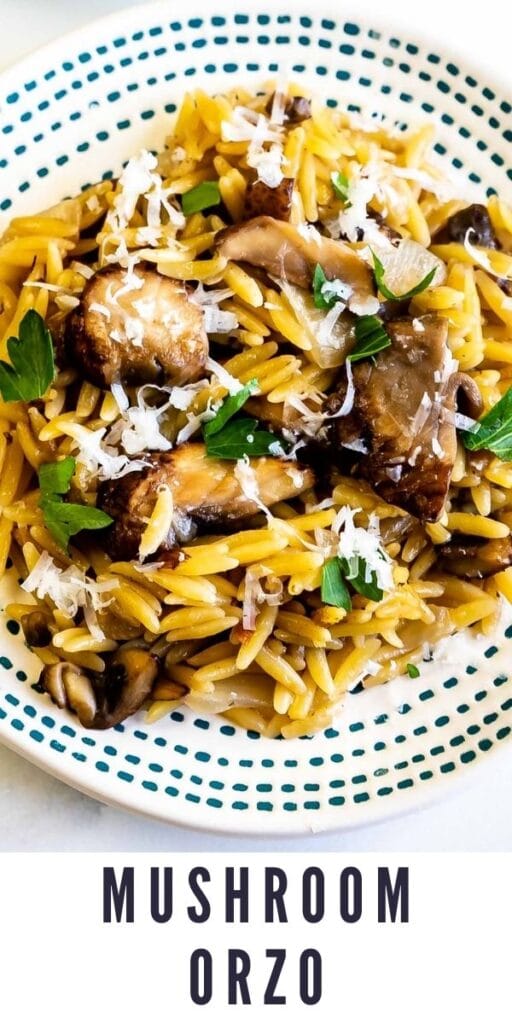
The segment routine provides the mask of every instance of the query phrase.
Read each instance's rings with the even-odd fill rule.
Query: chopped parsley
[[[382,263],[374,252],[372,251],[375,281],[379,291],[388,301],[402,301],[410,299],[427,289],[434,279],[438,267],[433,267],[424,278],[413,287],[406,292],[400,295],[396,294],[384,283],[385,269]]]
[[[51,335],[42,317],[34,310],[29,310],[20,322],[18,338],[12,337],[7,341],[7,351],[11,364],[0,360],[0,392],[5,401],[19,400],[31,401],[41,397],[45,394],[55,375],[54,353]]]
[[[321,265],[317,263],[313,275],[312,284],[314,304],[317,309],[330,310],[337,302],[346,302],[351,293],[351,288],[345,284],[338,278],[332,280],[327,278]]]
[[[39,472],[39,482],[41,493],[39,505],[42,510],[44,523],[56,541],[64,550],[68,549],[70,537],[82,530],[91,530],[104,528],[112,523],[112,518],[96,507],[63,501],[62,495],[68,493],[76,464],[74,457],[68,456],[60,461],[41,465]]]
[[[195,213],[218,205],[221,199],[219,185],[217,181],[204,181],[182,195],[182,209],[185,216],[189,216]]]
[[[355,362],[372,356],[391,345],[391,339],[386,331],[380,318],[373,315],[365,315],[358,318],[355,325],[355,331],[356,345],[348,357],[351,362]]]
[[[218,433],[233,416],[240,410],[251,395],[258,391],[258,383],[256,379],[250,381],[236,393],[228,396],[224,400],[213,418],[205,423],[203,427],[203,434],[206,439]]]
[[[412,680],[420,676],[420,671],[418,667],[412,663],[408,663],[406,667],[407,673]]]
[[[239,460],[247,457],[284,455],[285,451],[278,437],[269,431],[259,428],[258,420],[244,417],[232,421],[216,433],[205,438],[207,456],[230,460]]]
[[[383,590],[378,584],[377,573],[372,569],[368,575],[367,562],[360,556],[355,556],[350,560],[336,556],[325,563],[322,574],[321,591],[321,596],[324,603],[343,608],[348,611],[352,608],[352,604],[347,584],[351,585],[356,592],[374,601],[380,601],[383,596]]]
[[[471,430],[463,431],[461,436],[466,449],[473,451],[483,449],[487,449],[504,461],[512,461],[512,386],[507,391],[488,413],[483,416]]]
[[[331,180],[334,192],[337,198],[343,202],[347,206],[351,205],[348,201],[350,183],[348,178],[343,172],[334,172],[331,176]]]
[[[347,612],[351,610],[352,604],[350,594],[342,573],[340,560],[337,556],[328,560],[323,567],[321,585],[321,598],[324,603],[332,606],[344,608]]]

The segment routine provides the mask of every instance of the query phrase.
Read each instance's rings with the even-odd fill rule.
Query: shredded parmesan
[[[348,579],[356,575],[359,569],[359,558],[365,561],[365,582],[370,583],[374,573],[377,584],[383,591],[389,591],[393,589],[393,581],[391,560],[382,547],[378,519],[374,513],[369,516],[368,528],[359,527],[354,524],[355,515],[362,509],[352,509],[344,505],[338,512],[335,518],[332,529],[334,533],[338,535],[337,553],[339,557],[346,559],[349,565]]]
[[[113,598],[106,599],[104,595],[119,585],[119,580],[98,581],[88,578],[83,571],[73,565],[64,570],[57,566],[47,551],[41,553],[37,563],[22,585],[22,589],[29,593],[35,593],[38,599],[42,600],[48,597],[60,611],[73,618],[77,615],[79,609],[89,606],[95,611],[104,609]]]
[[[240,486],[242,492],[245,497],[256,504],[259,509],[264,512],[269,522],[274,519],[270,510],[261,500],[256,474],[250,463],[249,457],[246,454],[243,459],[237,460],[234,470],[234,474]]]
[[[205,368],[215,376],[222,387],[226,388],[230,395],[235,395],[243,388],[243,384],[236,378],[231,375],[223,366],[210,357],[206,361]]]

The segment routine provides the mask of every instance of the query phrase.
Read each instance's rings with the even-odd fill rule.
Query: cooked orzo
[[[404,130],[308,99],[301,88],[277,84],[254,94],[241,88],[213,98],[200,91],[185,95],[162,154],[140,153],[128,162],[118,180],[105,180],[43,212],[13,219],[0,240],[0,507],[0,562],[3,573],[11,560],[23,586],[18,602],[7,607],[42,662],[40,685],[58,705],[75,711],[84,728],[108,729],[143,707],[150,723],[184,703],[198,713],[216,713],[268,737],[308,735],[329,725],[347,693],[408,673],[413,681],[437,641],[466,627],[492,633],[503,599],[512,598],[512,208],[497,195],[478,202],[432,158],[433,126]]]

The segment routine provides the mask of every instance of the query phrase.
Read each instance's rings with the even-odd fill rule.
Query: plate
[[[421,39],[359,21],[356,15],[311,13],[279,0],[244,11],[243,5],[220,0],[217,13],[193,0],[184,19],[175,4],[148,4],[112,15],[39,51],[0,77],[0,218],[34,212],[96,180],[119,172],[122,162],[141,147],[161,147],[170,117],[186,88],[201,86],[212,92],[240,81],[258,83],[282,71],[303,81],[330,102],[391,114],[401,123],[433,118],[438,124],[437,155],[477,186],[506,191],[512,174],[508,161],[512,105],[499,87]],[[217,720],[177,712],[149,728],[140,714],[107,734],[83,732],[75,720],[30,688],[38,674],[38,661],[22,644],[17,625],[2,618],[0,630],[0,740],[60,779],[97,798],[174,823],[213,830],[244,833],[291,834],[352,826],[411,809],[444,794],[454,779],[472,778],[473,767],[510,740],[512,725],[512,685],[506,671],[512,648],[511,620],[504,620],[495,638],[465,638],[446,644],[417,680],[401,680],[347,699],[337,725],[312,739],[270,741]],[[7,580],[0,595],[3,607],[16,580]]]

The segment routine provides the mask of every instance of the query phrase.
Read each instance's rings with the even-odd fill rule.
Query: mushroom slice
[[[217,237],[218,250],[220,255],[228,260],[247,263],[265,270],[270,276],[282,279],[305,289],[310,289],[315,266],[319,264],[329,280],[339,280],[353,289],[348,305],[364,303],[375,294],[372,275],[367,265],[346,243],[322,236],[315,229],[302,231],[295,226],[268,216],[260,216],[223,230]],[[379,303],[370,311],[375,312]]]
[[[302,96],[289,96],[287,97],[282,97],[284,104],[283,118],[285,122],[291,125],[297,125],[310,118],[312,112],[310,99]],[[270,115],[274,106],[275,92],[269,98],[266,107],[266,112]]]
[[[444,226],[434,236],[433,241],[436,245],[454,242],[464,244],[468,229],[471,232],[470,240],[472,244],[489,249],[500,248],[487,208],[481,204],[472,204],[450,217]]]
[[[294,178],[283,178],[279,184],[274,188],[259,180],[255,181],[248,186],[245,196],[244,209],[244,216],[248,219],[263,215],[267,215],[281,221],[290,221],[294,183]]]
[[[179,515],[182,524],[187,517],[196,523],[209,524],[229,523],[256,514],[262,507],[295,497],[314,483],[314,475],[310,469],[300,467],[294,461],[271,457],[251,458],[250,467],[260,502],[244,491],[234,462],[208,457],[202,443],[187,443],[173,451],[151,456],[151,464],[146,468],[105,484],[99,490],[98,505],[114,518],[107,547],[114,558],[137,558],[141,536],[154,506],[157,488],[163,485],[170,487],[173,497],[175,517]],[[165,548],[173,548],[179,539],[175,530],[171,529]]]
[[[148,698],[158,672],[158,662],[148,651],[138,648],[127,648],[116,653],[104,674],[92,674],[72,664],[65,662],[45,667],[41,678],[42,684],[58,707],[74,710],[84,728],[97,729],[106,729],[118,724],[136,712]]]
[[[66,330],[66,346],[70,363],[78,368],[86,378],[101,387],[108,387],[116,381],[123,380],[138,384],[159,380],[178,385],[197,379],[203,370],[208,354],[208,339],[204,328],[202,310],[190,300],[187,286],[164,276],[145,264],[139,264],[131,274],[119,268],[107,268],[97,272],[87,283],[79,306],[68,319]]]
[[[465,540],[453,541],[441,546],[438,550],[438,558],[440,567],[445,571],[467,579],[482,579],[499,572],[512,565],[512,537],[508,537],[486,541],[478,541],[473,538]]]
[[[447,345],[448,321],[435,315],[428,315],[420,319],[395,321],[386,326],[392,345],[381,351],[375,359],[358,362],[353,368],[353,403],[348,415],[334,420],[331,428],[338,445],[352,446],[357,442],[365,453],[358,456],[357,471],[368,480],[385,500],[406,510],[423,521],[436,521],[442,513],[449,486],[456,453],[455,413],[458,394],[461,387],[475,411],[480,398],[476,385],[465,375],[451,370],[454,363]],[[338,412],[347,395],[347,376],[344,368],[341,389],[327,400],[327,410],[332,416]]]

